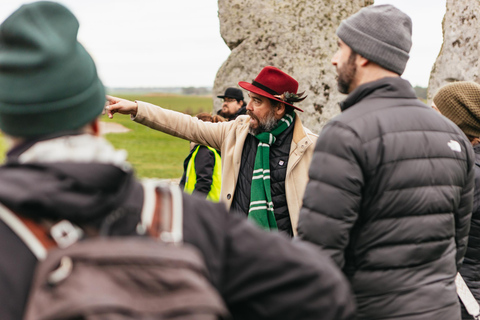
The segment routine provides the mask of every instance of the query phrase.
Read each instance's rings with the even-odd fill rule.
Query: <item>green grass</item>
[[[143,177],[152,177],[164,179],[171,179],[180,178],[183,172],[183,162],[189,151],[189,142],[151,129],[131,121],[129,116],[116,114],[113,119],[103,116],[102,121],[119,123],[132,130],[127,133],[115,133],[107,134],[106,137],[117,149],[126,149],[129,155],[128,161],[133,165],[138,176]],[[212,109],[212,99],[209,97],[187,96],[163,95],[118,95],[119,97],[131,100],[139,100],[155,104],[170,109],[194,115],[200,112],[210,112]]]
[[[117,149],[126,149],[129,155],[128,160],[133,166],[136,172],[137,176],[164,179],[170,179],[181,178],[183,171],[183,162],[189,151],[189,142],[151,129],[147,127],[131,121],[129,116],[115,114],[114,118],[109,120],[107,116],[101,116],[101,121],[119,123],[132,130],[126,133],[112,133],[106,135],[106,139],[110,141]],[[194,115],[200,112],[211,112],[212,108],[212,99],[209,97],[189,96],[171,95],[115,95],[119,97],[131,100],[139,100],[151,103],[167,108]],[[0,139],[0,161],[3,161],[7,147],[5,139]]]

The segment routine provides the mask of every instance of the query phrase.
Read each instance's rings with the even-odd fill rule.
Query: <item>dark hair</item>
[[[276,100],[268,98],[273,108],[277,108],[283,102]],[[285,104],[285,111],[286,113],[290,113],[295,110],[294,109],[292,106]]]
[[[286,105],[285,104],[286,109],[286,113],[290,113],[294,111],[295,110],[292,106]]]
[[[242,106],[246,106],[246,102],[242,99],[236,99],[236,100],[238,103],[243,102]]]

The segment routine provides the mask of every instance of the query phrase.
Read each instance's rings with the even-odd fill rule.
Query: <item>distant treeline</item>
[[[190,95],[210,95],[212,92],[212,87],[133,87],[135,88],[127,87],[111,87],[107,88],[107,92],[112,93],[130,94],[131,93],[139,94],[154,93],[165,93],[169,94]]]
[[[107,92],[112,93],[121,93],[126,94],[133,93],[137,94],[154,93],[166,93],[184,95],[212,95],[212,87],[139,87],[135,88],[119,87],[114,87],[112,88],[107,88]],[[419,99],[426,100],[427,98],[427,88],[418,86],[415,86],[414,88],[416,95]]]
[[[426,100],[427,98],[427,88],[418,86],[415,86],[414,88],[417,98],[418,98],[422,100]]]

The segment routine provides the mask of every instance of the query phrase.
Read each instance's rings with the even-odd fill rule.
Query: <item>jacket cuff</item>
[[[143,114],[144,113],[143,111],[144,105],[143,107],[144,102],[136,100],[135,101],[137,104],[137,112],[135,116],[131,115],[130,116],[131,121],[140,122],[143,117],[144,119]],[[140,117],[139,115],[140,113]]]

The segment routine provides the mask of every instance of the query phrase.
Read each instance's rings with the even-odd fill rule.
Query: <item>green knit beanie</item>
[[[58,3],[43,1],[21,6],[0,25],[0,129],[11,136],[22,137],[30,137],[78,129],[90,122],[100,115],[105,103],[105,90],[97,75],[96,67],[91,57],[77,40],[79,24],[74,15],[66,8]]]
[[[437,93],[433,99],[433,101],[442,114],[453,122],[467,135],[475,137],[480,137],[480,85],[474,82],[469,82],[464,81],[460,82],[455,82],[442,87]]]

